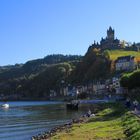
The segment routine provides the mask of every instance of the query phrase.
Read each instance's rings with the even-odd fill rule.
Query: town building
[[[129,71],[134,70],[136,66],[135,63],[134,58],[136,57],[132,56],[121,56],[123,57],[118,57],[116,61],[115,62],[115,67],[116,71]]]

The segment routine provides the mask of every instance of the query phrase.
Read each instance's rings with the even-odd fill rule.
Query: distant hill
[[[14,65],[2,66],[0,68],[0,97],[1,95],[12,96],[13,99],[13,95],[19,98],[20,97],[30,97],[32,98],[37,97],[35,98],[47,96],[48,93],[50,89],[56,89],[60,86],[61,80],[65,79],[66,80],[68,79],[67,78],[71,72],[82,59],[82,56],[74,55],[62,55],[59,54],[55,55],[49,55],[41,59],[32,60],[27,62],[24,64],[18,64]]]
[[[0,82],[2,82],[9,79],[16,78],[24,76],[29,76],[30,74],[34,74],[38,73],[42,71],[48,66],[54,64],[56,64],[66,62],[71,62],[80,61],[82,58],[82,56],[74,55],[65,55],[58,54],[54,55],[49,55],[41,59],[32,60],[28,61],[24,64],[18,64],[14,65],[2,66],[0,68]]]

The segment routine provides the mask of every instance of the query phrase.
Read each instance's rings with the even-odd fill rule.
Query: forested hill
[[[0,97],[4,95],[4,97],[7,97],[11,99],[21,99],[28,98],[32,99],[32,98],[36,97],[37,100],[40,96],[41,98],[45,96],[49,93],[50,89],[55,88],[55,89],[59,88],[62,79],[67,79],[71,72],[81,60],[83,56],[73,55],[63,55],[57,54],[59,55],[49,55],[41,59],[32,60],[27,62],[24,64],[18,64],[14,65],[2,66],[0,68]]]
[[[60,95],[60,88],[61,90],[63,84],[63,86],[72,85],[76,86],[92,82],[94,80],[103,80],[109,77],[115,73],[114,65],[113,61],[118,58],[116,57],[133,54],[132,53],[132,51],[116,50],[105,50],[103,53],[100,49],[94,48],[89,48],[86,53],[85,56],[71,55],[49,55],[41,59],[32,60],[27,62],[24,64],[18,64],[10,66],[6,66],[0,67],[0,97],[4,95],[4,97],[9,97],[10,95],[10,99],[20,99],[18,100],[25,99],[39,99],[43,98],[44,99],[49,98],[50,92],[52,90],[56,91],[57,95]],[[139,52],[133,52],[134,55],[139,58]],[[62,83],[62,81],[66,82]]]
[[[36,66],[44,64],[49,64],[47,65],[51,64],[54,64],[66,62],[71,61],[76,61],[77,59],[77,61],[81,60],[82,56],[76,55],[69,55],[55,54],[57,55],[53,54],[55,55],[49,55],[45,57],[42,59],[38,59],[29,61],[25,63],[24,67],[32,66]]]
[[[18,68],[24,66],[25,66],[25,67],[30,65],[31,66],[36,66],[44,64],[55,64],[63,62],[72,61],[79,60],[77,61],[81,60],[82,56],[78,55],[66,55],[58,54],[54,54],[52,55],[47,55],[46,57],[39,59],[32,60],[28,61],[24,64],[18,64],[12,65],[0,66],[0,72],[1,72],[14,68]]]
[[[67,55],[55,54],[57,55],[53,54],[55,55],[49,55],[41,59],[39,59],[28,61],[24,64],[19,64],[3,66],[0,67],[0,81],[1,83],[4,79],[4,81],[9,79],[16,78],[23,76],[29,76],[29,75],[38,73],[42,71],[47,67],[50,65],[55,64],[66,62],[73,62],[80,61],[82,58],[82,56],[74,55]]]

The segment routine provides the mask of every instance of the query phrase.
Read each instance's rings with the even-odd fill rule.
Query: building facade
[[[136,57],[132,56],[121,56],[123,57],[118,57],[116,61],[115,60],[115,65],[116,71],[130,71],[135,69],[135,63],[134,58]]]

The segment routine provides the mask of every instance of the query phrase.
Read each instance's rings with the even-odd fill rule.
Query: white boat
[[[9,104],[6,103],[2,105],[2,108],[9,108]]]

